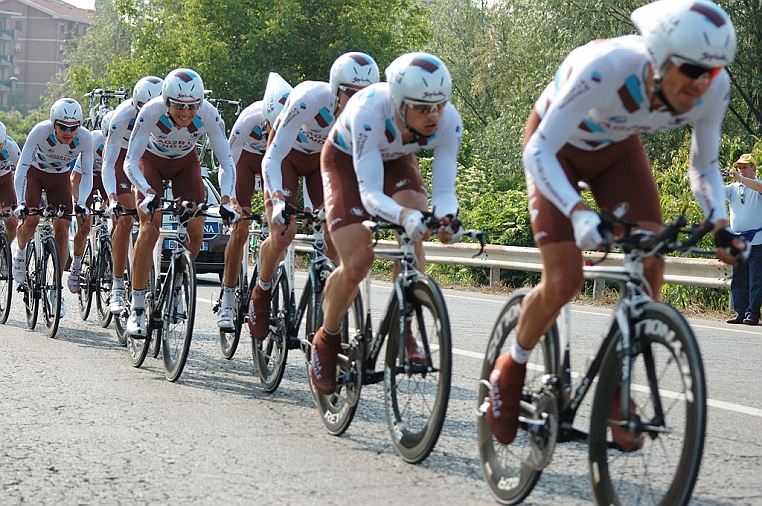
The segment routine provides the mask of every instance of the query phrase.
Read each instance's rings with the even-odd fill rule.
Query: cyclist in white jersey
[[[83,176],[79,188],[79,196],[89,195],[92,186],[93,142],[91,132],[80,127],[83,116],[80,104],[72,98],[62,98],[53,103],[50,113],[50,119],[38,123],[31,130],[22,150],[15,177],[15,186],[18,202],[15,214],[19,217],[27,215],[27,202],[34,207],[40,206],[43,189],[46,193],[47,204],[56,208],[63,205],[66,210],[63,216],[53,220],[54,236],[59,249],[61,265],[67,265],[69,256],[68,240],[72,209],[72,196],[68,165],[82,153]],[[13,260],[13,274],[16,283],[23,283],[25,276],[26,245],[34,233],[40,217],[28,216],[17,228],[17,241],[18,247]],[[65,306],[62,296],[61,305],[61,316],[65,315]],[[85,207],[84,201],[77,201],[78,206]]]
[[[124,101],[117,106],[112,117],[106,141],[102,174],[104,187],[110,203],[109,208],[113,210],[119,202],[126,209],[135,209],[136,201],[132,191],[132,185],[124,171],[124,161],[127,153],[128,143],[138,112],[146,102],[161,95],[163,80],[155,76],[147,76],[138,80],[133,89],[132,97]],[[112,291],[109,303],[111,313],[120,315],[125,308],[125,282],[124,278],[134,222],[134,216],[120,215],[112,234],[113,278]]]
[[[277,116],[283,108],[292,88],[278,73],[270,72],[268,79],[263,100],[254,102],[241,112],[231,130],[229,140],[231,154],[236,167],[236,194],[244,214],[250,214],[253,194],[261,190],[261,164],[267,145],[267,135]],[[223,276],[223,294],[221,306],[218,315],[218,327],[222,329],[234,329],[234,314],[235,292],[239,277],[244,247],[248,240],[248,222],[238,222],[232,228],[232,232],[225,250],[225,268]]]
[[[401,225],[415,242],[420,269],[425,260],[421,240],[429,235],[422,212],[429,210],[428,193],[420,173],[415,152],[433,149],[431,208],[446,224],[459,212],[455,191],[457,159],[462,137],[462,118],[449,100],[453,86],[449,72],[441,59],[426,53],[408,53],[394,60],[386,70],[387,81],[367,87],[352,98],[332,129],[322,151],[321,163],[328,228],[341,262],[326,283],[323,323],[314,336],[310,372],[314,386],[326,396],[334,392],[337,356],[340,346],[339,326],[357,292],[359,283],[364,279],[374,259],[371,234],[361,225],[362,221],[377,216]],[[407,355],[412,362],[421,362],[424,357],[411,331],[409,320],[406,341]],[[441,227],[439,237],[445,243],[460,239]]]
[[[85,200],[85,208],[75,208],[77,227],[73,241],[72,262],[69,276],[67,281],[68,289],[75,294],[79,292],[81,267],[87,238],[91,229],[92,222],[86,211],[92,208],[96,191],[105,198],[105,192],[102,181],[101,172],[104,148],[104,135],[108,130],[108,124],[114,111],[110,111],[101,120],[101,129],[91,131],[94,146],[92,176],[93,182],[90,194]],[[72,188],[72,194],[74,201],[79,201],[79,187],[82,177],[82,153],[77,158],[70,176]]]
[[[152,213],[158,206],[163,190],[163,181],[171,181],[174,198],[201,203],[206,199],[195,142],[205,133],[209,136],[214,152],[220,162],[219,178],[221,190],[221,207],[231,214],[227,221],[234,222],[240,215],[240,208],[235,197],[235,170],[221,117],[215,107],[204,100],[204,88],[202,78],[193,70],[181,68],[172,71],[164,78],[161,96],[151,100],[140,109],[130,139],[124,165],[126,175],[139,192],[139,208],[140,230],[134,249],[132,268],[132,310],[127,323],[127,330],[132,336],[146,337],[145,293],[150,270],[153,247],[159,237],[161,213]],[[188,223],[189,252],[195,257],[200,250],[203,234],[204,216],[198,216]]]
[[[659,196],[639,134],[693,125],[689,173],[692,189],[707,218],[714,222],[718,259],[735,264],[732,251],[744,250],[745,243],[727,230],[723,183],[718,167],[720,129],[729,101],[730,79],[724,67],[733,61],[736,40],[734,26],[725,12],[709,0],[661,0],[636,9],[630,17],[641,34],[593,42],[572,51],[536,103],[526,125],[523,154],[534,238],[540,250],[543,263],[542,281],[524,298],[515,341],[510,351],[498,358],[490,377],[490,408],[486,414],[489,427],[502,444],[513,442],[518,426],[519,403],[529,354],[563,307],[583,285],[581,249],[594,249],[601,243],[600,216],[582,202],[577,183],[586,182],[601,209],[609,209],[619,218],[638,221],[642,229],[656,231],[662,226]],[[611,427],[614,440],[628,452],[642,448],[644,437],[615,424]],[[662,284],[663,259],[651,258],[645,265],[647,280],[657,298]],[[619,402],[614,400],[612,418]]]
[[[11,206],[17,202],[14,186],[12,169],[18,165],[21,153],[17,143],[12,138],[7,135],[7,130],[4,124],[0,121],[0,209],[7,211],[11,209]],[[18,220],[12,213],[9,217],[4,219],[7,234],[11,243],[15,239]]]
[[[262,163],[265,205],[271,234],[261,245],[259,256],[259,278],[253,291],[249,309],[249,329],[254,339],[263,340],[269,332],[269,320],[272,280],[280,261],[295,235],[295,227],[286,225],[283,213],[286,204],[295,205],[298,192],[298,177],[304,177],[307,190],[315,208],[323,206],[323,191],[320,173],[320,153],[328,133],[350,97],[360,89],[377,82],[379,78],[378,66],[369,55],[358,52],[350,52],[340,56],[332,65],[329,82],[306,81],[299,84],[292,90],[284,107],[273,125],[268,147]]]

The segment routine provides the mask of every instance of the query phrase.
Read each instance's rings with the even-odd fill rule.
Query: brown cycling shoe
[[[515,438],[519,424],[519,406],[526,370],[526,364],[519,364],[513,361],[509,352],[498,357],[489,378],[490,387],[489,394],[489,407],[485,414],[488,426],[495,437],[501,444],[510,444]]]
[[[341,338],[339,334],[333,335],[327,333],[322,326],[316,332],[312,342],[312,351],[309,371],[312,383],[319,392],[324,395],[329,395],[333,394],[336,388],[336,371],[338,354],[341,347]]]
[[[252,293],[252,296],[249,302],[249,313],[248,326],[252,337],[260,341],[264,340],[269,333],[270,306],[271,300],[271,294],[270,290],[263,290],[258,283]]]
[[[645,438],[645,434],[641,433],[636,433],[625,427],[613,423],[609,423],[610,428],[614,442],[618,445],[623,452],[632,452],[640,450],[644,446]],[[620,420],[620,415],[619,409],[621,386],[617,384],[612,402],[609,418],[611,420]],[[634,401],[630,398],[629,411],[631,416],[635,415],[637,406]]]
[[[406,319],[406,338],[405,342],[406,346],[406,356],[411,363],[421,364],[425,363],[425,352],[418,344],[412,330],[412,319]]]

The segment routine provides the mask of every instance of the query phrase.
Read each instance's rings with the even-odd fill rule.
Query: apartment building
[[[69,40],[83,36],[89,25],[88,10],[77,8],[61,0],[0,0],[0,110],[10,110],[15,109],[26,111],[39,105],[47,91],[47,83],[65,69],[64,56],[64,47]]]

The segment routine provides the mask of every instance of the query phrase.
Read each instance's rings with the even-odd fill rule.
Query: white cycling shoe
[[[128,334],[129,334],[135,338],[144,338],[147,336],[146,313],[145,308],[139,307],[137,308],[133,308],[127,322],[126,329]]]
[[[81,270],[75,269],[71,269],[70,273],[67,280],[67,285],[70,292],[74,294],[78,293],[80,289]]]
[[[234,319],[235,315],[233,306],[221,306],[218,313],[218,317],[217,324],[219,329],[233,331],[235,330]]]
[[[24,284],[26,277],[26,263],[25,258],[21,257],[14,257],[12,263],[12,273],[14,280],[18,284]]]
[[[109,309],[112,314],[116,315],[120,315],[126,309],[125,294],[125,289],[113,289],[110,297],[109,304]]]

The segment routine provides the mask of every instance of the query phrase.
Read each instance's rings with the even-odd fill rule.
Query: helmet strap
[[[662,80],[662,74],[654,75],[654,85],[651,89],[651,93],[661,101],[663,105],[661,107],[657,108],[653,106],[653,97],[652,97],[650,106],[650,110],[653,111],[655,110],[669,112],[674,112],[676,111],[665,95],[661,84]]]
[[[399,115],[402,121],[403,125],[407,130],[413,134],[413,139],[407,143],[414,142],[419,138],[423,136],[422,134],[409,125],[406,118],[407,112],[407,107],[404,103],[401,107],[397,109]]]

